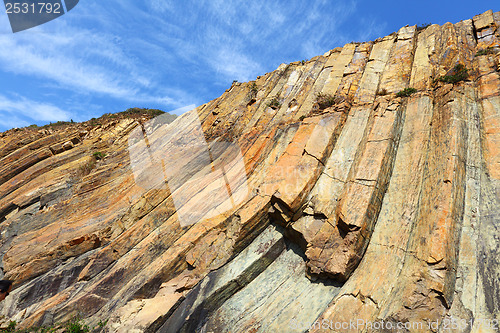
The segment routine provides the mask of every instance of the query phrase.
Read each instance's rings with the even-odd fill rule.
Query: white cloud
[[[2,130],[5,129],[26,127],[27,126],[31,124],[27,122],[26,121],[10,115],[7,117],[4,116],[0,110],[0,116],[1,114],[0,121],[0,127]]]
[[[186,104],[178,101],[178,94],[170,97],[157,93],[163,88],[151,79],[158,75],[153,68],[144,62],[134,54],[130,53],[131,45],[123,45],[122,37],[112,32],[98,33],[92,29],[71,25],[62,20],[55,20],[57,28],[51,25],[51,29],[42,26],[16,34],[8,33],[0,34],[0,69],[6,72],[39,78],[45,81],[45,85],[79,94],[90,94],[94,96],[108,97],[138,103],[155,102],[178,106]],[[88,27],[92,26],[86,17]],[[100,21],[98,14],[95,18]],[[5,19],[1,20],[8,24]]]
[[[204,0],[183,2],[148,0],[145,8],[130,0],[111,0],[105,3],[94,1],[88,1],[70,14],[75,22],[83,21],[87,27],[94,22],[107,28],[105,35],[90,28],[76,28],[59,20],[55,31],[45,32],[43,26],[34,34],[0,35],[0,63],[4,70],[22,74],[34,75],[55,81],[62,87],[129,100],[135,100],[146,91],[153,97],[153,91],[159,88],[155,79],[168,64],[183,59],[199,65],[204,63],[227,80],[248,80],[260,75],[269,64],[281,63],[284,59],[277,60],[281,51],[302,53],[297,59],[323,53],[344,37],[336,29],[353,11],[357,3],[353,0],[333,4],[326,1],[315,1],[306,3],[299,1],[275,1],[255,0],[251,2],[240,0]],[[147,63],[151,58],[155,63]],[[169,59],[162,62],[161,58]]]
[[[18,74],[31,75],[55,81],[60,87],[77,90],[84,92],[98,93],[120,98],[132,95],[137,92],[137,88],[120,80],[120,76],[102,66],[87,62],[85,57],[89,55],[88,51],[93,47],[100,49],[101,57],[105,59],[105,52],[113,52],[106,49],[106,45],[95,43],[96,38],[89,33],[77,33],[70,39],[63,35],[54,35],[41,32],[34,35],[24,35],[20,38],[16,35],[0,35],[0,63],[3,70]],[[118,59],[114,58],[105,60],[118,61]]]
[[[184,113],[194,109],[196,106],[195,104],[191,104],[177,109],[168,111],[168,113],[178,115],[178,116]]]
[[[376,21],[367,21],[367,27],[343,32],[339,28],[355,12],[356,0],[333,2],[325,0],[308,2],[279,0],[275,1],[255,0],[250,2],[242,0],[200,0],[196,1],[148,0],[141,2],[130,0],[87,0],[63,17],[36,28],[14,34],[0,31],[0,71],[14,73],[19,80],[35,80],[45,88],[32,92],[27,91],[22,94],[40,100],[47,90],[54,91],[53,102],[66,107],[83,118],[89,114],[108,111],[117,100],[122,105],[133,102],[136,106],[174,108],[193,103],[200,104],[218,96],[221,89],[233,80],[247,81],[274,69],[282,62],[299,60],[317,55],[351,40],[358,40],[357,36],[367,37],[377,29]],[[0,27],[8,27],[7,16],[0,16]],[[38,107],[40,115],[50,113],[48,109]],[[11,91],[5,84],[4,93]],[[103,101],[102,108],[96,108]]]
[[[148,0],[149,15],[153,15],[160,25],[154,25],[157,31],[148,30],[149,33],[156,34],[161,47],[172,48],[177,57],[182,57],[199,65],[208,64],[208,70],[214,70],[219,76],[212,79],[226,82],[234,80],[250,80],[274,68],[270,67],[286,61],[285,55],[295,54],[296,60],[314,56],[354,39],[354,33],[342,34],[339,30],[340,25],[356,10],[356,0],[350,0],[341,2],[317,1],[308,2],[296,1],[277,1],[255,0],[250,2],[243,0],[205,0],[177,2],[170,1]],[[137,7],[131,6],[138,15],[143,15]],[[154,16],[159,12],[164,14]]]
[[[27,99],[21,96],[16,96],[16,98],[9,98],[3,95],[0,95],[0,125],[6,127],[22,127],[38,121],[62,121],[71,119],[70,113],[59,108],[58,107],[48,103],[39,102]],[[31,122],[27,123],[26,119],[32,120]]]
[[[228,47],[223,47],[215,53],[209,61],[213,68],[215,68],[218,73],[221,73],[227,77],[240,81],[248,81],[254,79],[257,73],[261,73],[263,70],[261,66],[246,55]]]
[[[172,10],[174,7],[174,3],[173,5],[172,1],[166,0],[150,0],[149,3],[149,4],[152,9],[152,10],[162,12],[162,13],[168,10]]]
[[[385,29],[387,25],[387,23],[381,23],[376,21],[372,19],[363,19],[365,18],[361,19],[361,24],[364,28],[359,32],[357,39],[359,41],[368,41],[371,39],[377,38],[379,37],[383,37],[383,32]]]

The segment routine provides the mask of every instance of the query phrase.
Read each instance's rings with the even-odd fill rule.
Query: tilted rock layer
[[[286,64],[252,82],[234,84],[222,96],[166,124],[162,119],[120,118],[92,127],[81,124],[50,130],[16,129],[2,134],[0,146],[0,248],[2,276],[15,281],[15,289],[0,306],[4,321],[15,320],[23,327],[49,325],[79,315],[91,324],[107,318],[106,332],[373,332],[384,331],[435,332],[498,332],[500,313],[500,62],[500,12],[488,11],[469,20],[417,29],[414,25],[372,42],[345,45],[305,62]],[[407,87],[418,91],[406,97],[395,95]],[[201,146],[193,133],[202,133]],[[468,75],[458,79],[462,67]],[[318,94],[329,101],[318,103]]]

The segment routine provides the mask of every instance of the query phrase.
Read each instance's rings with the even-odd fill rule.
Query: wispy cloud
[[[23,74],[39,76],[57,82],[61,87],[132,100],[157,87],[158,69],[169,68],[168,62],[179,62],[179,58],[200,65],[204,63],[225,79],[248,80],[269,69],[269,61],[274,67],[278,58],[292,54],[308,57],[323,53],[343,40],[348,41],[349,37],[338,31],[338,26],[354,12],[357,2],[353,0],[332,4],[327,1],[314,1],[306,3],[299,1],[275,1],[255,0],[251,2],[240,0],[206,0],[181,2],[148,0],[146,8],[128,0],[111,0],[105,3],[90,1],[80,4],[77,11],[70,13],[76,17],[70,23],[85,22],[85,29],[80,25],[70,25],[61,20],[56,31],[45,31],[43,27],[39,27],[35,38],[32,33],[9,35],[0,35],[0,61],[3,70]],[[88,27],[95,24],[108,28],[104,34]]]
[[[47,85],[56,85],[58,88],[84,94],[91,94],[110,97],[135,102],[146,102],[151,101],[170,104],[177,102],[177,96],[165,96],[156,92],[162,88],[150,79],[156,75],[152,68],[141,64],[141,59],[131,54],[127,54],[129,48],[122,45],[120,36],[114,33],[98,33],[91,29],[68,25],[65,21],[61,21],[57,30],[47,30],[42,26],[32,31],[16,34],[0,34],[0,67],[3,71],[37,78],[45,80]]]
[[[0,115],[3,115],[0,119],[0,127],[4,128],[5,130],[13,128],[19,128],[28,126],[30,123],[14,115],[15,116],[4,117],[4,116],[0,111]]]
[[[370,19],[365,18],[361,18],[361,25],[364,28],[358,33],[357,41],[368,41],[372,39],[385,36],[383,34],[387,26],[387,22],[379,22],[372,18]]]
[[[39,32],[36,36],[30,35],[0,35],[0,63],[3,70],[9,72],[26,75],[31,75],[41,78],[50,80],[56,83],[62,88],[88,93],[94,93],[103,94],[118,98],[128,97],[135,94],[138,90],[138,86],[148,85],[147,79],[136,76],[133,84],[128,84],[122,77],[132,65],[121,58],[119,49],[113,47],[112,43],[106,41],[104,37],[94,36],[90,31],[79,31],[72,34],[71,39],[65,34],[54,34]],[[122,67],[122,73],[112,71],[117,67]],[[105,62],[114,64],[114,68],[101,63]]]
[[[219,73],[221,73],[225,76],[241,81],[247,81],[255,78],[255,74],[263,72],[262,66],[243,53],[239,52],[228,47],[222,47],[221,49],[216,51],[212,56],[213,58],[209,59],[209,64]]]
[[[70,120],[70,113],[59,108],[49,103],[39,102],[27,99],[21,96],[15,96],[14,98],[10,98],[0,94],[0,125],[7,127],[17,127],[29,125],[37,121],[49,121]]]
[[[152,10],[157,11],[162,13],[168,10],[172,10],[174,8],[174,4],[173,1],[167,0],[150,0],[148,3]]]
[[[172,114],[179,115],[183,114],[184,113],[194,109],[196,106],[195,104],[191,104],[184,107],[173,110],[169,110],[168,112]]]
[[[339,27],[355,12],[356,4],[354,0],[333,3],[328,1],[303,2],[299,1],[273,1],[255,0],[250,2],[242,0],[208,0],[177,2],[160,2],[156,0],[148,0],[148,7],[151,12],[160,11],[170,18],[168,28],[164,33],[180,31],[189,31],[190,35],[177,42],[176,48],[183,50],[183,55],[195,59],[200,63],[205,63],[220,76],[219,80],[248,80],[257,76],[286,60],[298,60],[320,54],[342,43],[346,43],[356,38],[353,33],[340,31]],[[197,45],[195,52],[191,52],[191,45]],[[178,28],[172,30],[172,25]],[[296,59],[290,59],[294,54]]]
[[[200,0],[196,1],[148,0],[141,2],[130,0],[86,0],[64,16],[45,25],[15,34],[0,31],[0,77],[10,75],[30,83],[34,88],[22,92],[23,96],[32,100],[42,100],[47,91],[56,95],[50,99],[51,103],[66,111],[74,119],[106,112],[126,105],[174,109],[193,104],[199,105],[219,96],[233,80],[246,81],[275,69],[281,63],[309,58],[362,36],[367,38],[378,28],[375,20],[367,21],[367,28],[342,30],[342,26],[355,12],[358,0],[335,2],[320,0],[307,2],[290,0],[269,1],[265,0]],[[3,93],[15,93],[20,91],[3,84]],[[7,16],[0,16],[0,27],[8,27]],[[62,115],[53,110],[57,117]]]

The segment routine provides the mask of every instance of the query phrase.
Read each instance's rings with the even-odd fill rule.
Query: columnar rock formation
[[[419,29],[412,25],[372,42],[348,44],[307,61],[287,64],[248,83],[234,83],[222,96],[176,119],[170,126],[159,117],[152,120],[128,118],[110,119],[96,128],[80,124],[57,130],[16,129],[2,134],[0,146],[0,254],[4,277],[15,280],[15,289],[0,307],[6,322],[12,318],[24,327],[53,324],[79,315],[91,323],[108,319],[107,332],[372,332],[399,325],[400,331],[421,332],[497,332],[500,316],[500,12],[489,11],[470,20]],[[418,90],[407,97],[396,94],[407,87]],[[193,133],[203,134],[200,143]]]

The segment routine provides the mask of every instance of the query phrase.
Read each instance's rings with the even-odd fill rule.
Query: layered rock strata
[[[15,320],[23,327],[49,325],[79,315],[92,325],[107,318],[106,332],[374,332],[395,327],[404,332],[496,332],[500,324],[500,239],[500,12],[489,11],[470,20],[419,29],[412,25],[372,42],[348,44],[307,61],[287,64],[248,83],[234,83],[222,96],[179,117],[169,126],[162,116],[152,119],[119,118],[96,127],[69,126],[62,130],[12,130],[0,136],[0,240],[1,276],[15,280],[15,289],[0,306],[4,321]],[[318,95],[331,97],[328,106],[318,102]],[[397,94],[409,87],[417,91],[405,97]],[[461,67],[467,69],[465,77],[458,77]]]

